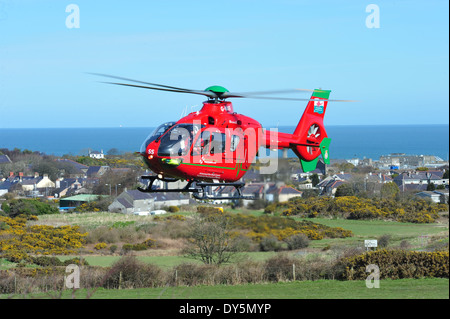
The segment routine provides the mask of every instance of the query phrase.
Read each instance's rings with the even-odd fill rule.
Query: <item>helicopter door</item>
[[[225,163],[241,163],[245,161],[244,146],[244,138],[242,134],[239,130],[226,130],[226,142],[224,156]]]
[[[226,141],[225,133],[222,133],[216,129],[206,129],[199,134],[193,146],[192,151],[193,161],[198,163],[204,161],[215,163],[219,163],[223,162],[224,153]]]
[[[210,131],[206,130],[200,133],[193,147],[192,154],[194,156],[204,156],[208,154],[210,149],[210,135],[211,137]]]
[[[222,163],[234,165],[239,162],[240,163],[245,162],[245,142],[243,134],[241,132],[234,130],[226,130],[222,132],[216,129],[204,129],[198,136],[193,146],[192,151],[193,161],[199,163],[204,161],[218,164]]]

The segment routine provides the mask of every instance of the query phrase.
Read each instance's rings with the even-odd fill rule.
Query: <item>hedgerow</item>
[[[349,219],[385,219],[394,220],[402,222],[425,223],[433,223],[439,216],[439,212],[448,210],[448,205],[442,204],[431,203],[421,199],[408,201],[398,201],[393,199],[365,198],[360,198],[353,196],[345,196],[334,198],[326,197],[294,198],[289,201],[276,204],[276,208],[271,206],[269,211],[265,213],[271,213],[277,209],[281,210],[283,216],[322,217],[341,217]]]
[[[0,293],[26,293],[32,291],[43,291],[59,289],[64,286],[65,266],[69,264],[79,264],[81,269],[80,287],[85,288],[101,287],[109,289],[157,287],[207,285],[225,284],[230,285],[275,282],[329,279],[354,280],[366,280],[369,274],[366,270],[367,265],[373,264],[378,266],[380,270],[380,279],[422,278],[427,277],[449,278],[449,251],[421,252],[415,252],[400,250],[378,250],[348,257],[324,258],[318,256],[306,258],[296,257],[283,254],[278,254],[264,261],[242,261],[235,264],[227,264],[220,267],[213,265],[186,263],[164,270],[155,265],[142,262],[133,256],[125,256],[110,267],[87,266],[82,260],[74,259],[61,262],[57,258],[43,257],[33,257],[33,263],[43,266],[39,268],[29,268],[23,267],[0,270]]]
[[[350,280],[363,280],[367,278],[368,274],[366,267],[372,264],[378,266],[380,273],[380,279],[391,279],[414,278],[432,277],[449,278],[449,251],[424,252],[399,250],[389,250],[383,249],[356,256],[346,259],[342,262],[345,270],[343,274],[343,279]]]

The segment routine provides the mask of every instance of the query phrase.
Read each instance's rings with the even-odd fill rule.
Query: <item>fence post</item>
[[[175,269],[175,286],[178,286],[177,279],[177,269]]]
[[[292,268],[293,266],[293,281],[296,281],[295,264],[293,262]]]
[[[122,276],[122,272],[120,272],[119,275],[119,284],[118,289],[121,289]]]

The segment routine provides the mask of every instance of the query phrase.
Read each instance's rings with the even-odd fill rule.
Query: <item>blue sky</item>
[[[329,125],[414,124],[448,124],[449,112],[449,4],[446,0],[412,1],[391,0],[317,1],[249,1],[106,1],[56,0],[50,1],[0,0],[0,128],[25,127],[151,127],[170,120],[178,120],[185,109],[198,110],[204,99],[200,96],[146,90],[102,84],[102,79],[85,73],[92,72],[111,74],[151,82],[202,90],[211,85],[221,85],[233,92],[299,88],[320,88],[332,90],[330,98],[361,100],[357,103],[329,103],[325,123]],[[253,117],[267,127],[296,125],[307,102],[250,100],[234,99],[234,111]],[[66,28],[66,5],[77,4],[80,11],[80,28]],[[372,3],[379,6],[380,28],[366,28],[366,7]],[[301,99],[309,96],[297,94]]]

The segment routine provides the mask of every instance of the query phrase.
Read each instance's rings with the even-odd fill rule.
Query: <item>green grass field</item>
[[[144,262],[153,264],[165,269],[171,268],[180,264],[185,263],[195,263],[202,264],[202,262],[194,259],[185,257],[181,255],[177,255],[175,256],[137,256],[138,259]],[[92,256],[86,255],[82,257],[87,261],[89,265],[94,266],[109,267],[121,258],[121,256],[97,256],[99,255]],[[237,260],[250,259],[255,261],[259,261],[264,260],[273,256],[277,253],[273,252],[247,252],[245,253],[241,253],[237,256]],[[69,259],[80,256],[72,256],[58,256],[59,259],[63,261]],[[1,270],[1,263],[0,268]]]
[[[100,289],[95,291],[82,289],[76,291],[73,295],[71,290],[64,291],[60,298],[67,299],[73,298],[82,299],[87,298],[88,293],[92,293],[90,299],[262,299],[266,300],[271,299],[449,299],[449,279],[434,278],[430,279],[380,280],[380,288],[367,288],[365,281],[337,281],[329,280],[288,282],[272,284],[261,284],[226,286],[227,285],[180,287],[152,288],[114,290]],[[34,294],[25,298],[47,298],[59,297],[59,293],[51,293],[47,294]],[[20,296],[8,296],[14,298],[24,298],[21,294]],[[2,298],[8,297],[3,294]]]
[[[393,221],[373,220],[359,220],[337,219],[315,218],[305,219],[332,227],[340,227],[352,231],[355,236],[343,239],[325,239],[318,241],[312,241],[310,246],[319,248],[331,244],[362,245],[365,239],[376,239],[385,234],[391,235],[391,245],[397,245],[404,240],[408,241],[413,246],[410,248],[421,249],[426,247],[432,240],[441,239],[448,242],[448,224],[426,224],[402,223]],[[419,237],[421,236],[429,236],[427,237]]]

